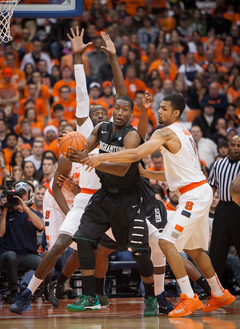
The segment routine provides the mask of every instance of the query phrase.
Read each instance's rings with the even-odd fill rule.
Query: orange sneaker
[[[181,293],[179,302],[175,305],[173,311],[171,311],[168,315],[171,317],[187,316],[193,312],[202,308],[203,304],[199,299],[197,294],[194,294],[194,298],[187,298],[189,297],[185,294],[182,294]]]
[[[205,312],[210,312],[215,310],[223,306],[225,306],[231,304],[236,298],[232,295],[230,293],[227,289],[224,289],[224,295],[219,297],[214,297],[211,290],[211,296],[209,300],[207,302],[202,308],[202,311]]]

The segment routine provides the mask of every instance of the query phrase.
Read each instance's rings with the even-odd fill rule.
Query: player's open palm
[[[151,107],[153,103],[154,100],[152,95],[147,91],[149,90],[146,90],[146,91],[143,98],[142,99],[142,103],[143,107],[147,109]]]
[[[72,49],[73,53],[78,53],[82,54],[85,50],[86,49],[93,43],[91,42],[84,44],[83,41],[84,29],[81,30],[81,33],[79,33],[79,28],[77,25],[76,30],[76,35],[73,29],[71,27],[71,32],[72,36],[69,35],[71,34],[67,34],[68,37],[71,42],[72,46]]]
[[[104,46],[101,46],[102,49],[107,52],[108,55],[111,56],[116,55],[116,49],[114,44],[109,35],[104,32],[101,32],[101,36],[105,44],[105,48]]]

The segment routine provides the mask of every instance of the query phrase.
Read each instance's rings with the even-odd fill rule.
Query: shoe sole
[[[19,308],[18,309],[16,308],[12,308],[11,310],[12,305],[9,309],[9,311],[13,313],[22,315],[23,313],[24,312],[29,311],[31,307],[31,303],[27,308],[25,311],[24,309],[24,311]]]
[[[170,317],[181,317],[189,315],[198,310],[202,308],[203,307],[203,303],[201,301],[201,306],[199,303],[199,306],[193,310],[189,310],[189,311],[184,313],[184,314],[177,313],[175,314],[170,314],[171,312],[167,315]]]
[[[55,298],[50,295],[50,297],[49,295],[47,299],[56,309],[59,305],[60,301],[55,299]]]
[[[80,312],[90,310],[88,311],[93,310],[97,310],[101,309],[101,305],[94,306],[92,307],[88,307],[82,308],[76,307],[72,305],[67,305],[66,307],[68,311],[73,312]]]
[[[155,312],[157,313],[144,313],[144,316],[155,316],[159,315],[159,312]]]
[[[223,307],[224,306],[230,305],[230,304],[237,298],[233,296],[231,297],[226,301],[227,302],[221,305],[215,307],[217,308],[213,308],[210,310],[206,310],[202,309],[202,311],[206,313],[211,312],[218,309],[219,308]]]

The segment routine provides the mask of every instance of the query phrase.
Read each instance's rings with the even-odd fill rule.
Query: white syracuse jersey
[[[48,189],[45,194],[43,202],[43,211],[45,224],[45,228],[48,245],[49,251],[56,241],[58,237],[60,228],[65,219],[65,215],[62,211],[55,199],[52,193],[52,189],[54,178],[52,178]],[[79,184],[80,170],[80,164],[76,163],[72,163],[72,168],[69,175],[73,180],[75,184]],[[62,187],[62,192],[65,198],[70,209],[72,207],[75,195],[71,192]],[[71,247],[76,248],[76,244],[72,243]]]
[[[160,150],[163,156],[165,171],[166,180],[171,191],[175,191],[182,187],[195,182],[197,183],[206,179],[200,168],[200,164],[196,145],[191,134],[182,124],[176,122],[167,127],[175,133],[179,139],[181,143],[181,149],[174,155],[162,146]]]

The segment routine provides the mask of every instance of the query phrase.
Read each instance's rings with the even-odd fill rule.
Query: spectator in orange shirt
[[[102,88],[103,96],[99,99],[99,103],[100,102],[104,104],[104,108],[108,110],[112,108],[114,104],[114,97],[112,93],[112,87],[113,87],[111,82],[109,81],[105,81],[104,83],[103,81]]]
[[[28,85],[28,89],[29,95],[28,97],[21,100],[19,106],[18,111],[18,115],[24,115],[26,110],[26,106],[28,103],[27,101],[31,99],[34,103],[34,107],[38,115],[42,117],[48,118],[48,115],[46,103],[43,98],[38,98],[38,91],[37,86],[38,85],[31,83]]]
[[[6,137],[6,146],[7,146],[4,150],[4,157],[6,166],[8,169],[9,164],[11,164],[11,158],[13,153],[16,149],[17,143],[17,138],[16,134],[12,133],[9,133]]]
[[[221,54],[218,56],[217,57],[218,62],[222,65],[228,68],[229,69],[233,66],[234,62],[232,55],[231,50],[229,46],[224,46],[222,49]]]
[[[231,53],[232,57],[239,56],[240,54],[240,47],[236,45],[234,45],[233,41],[233,37],[230,35],[226,36],[226,37],[224,41],[224,44],[219,46],[217,50],[217,56],[221,56],[221,52],[224,46],[226,46],[230,47],[231,51]]]
[[[51,114],[54,115],[53,108],[56,104],[60,104],[63,106],[64,110],[64,118],[71,121],[71,122],[75,122],[75,114],[76,102],[72,100],[71,95],[71,89],[66,85],[65,85],[60,88],[59,93],[60,97],[59,100],[53,103],[51,109]]]
[[[42,166],[43,176],[44,178],[40,184],[41,185],[47,187],[45,188],[49,188],[50,182],[54,175],[56,168],[56,163],[54,158],[46,156],[43,160]]]
[[[26,110],[25,115],[19,118],[19,122],[21,122],[22,121],[24,117],[29,119],[31,126],[32,136],[35,137],[43,134],[44,124],[42,118],[39,116],[37,116],[36,112],[33,106],[31,107],[30,107]],[[20,123],[18,123],[18,124],[14,129],[15,133],[18,135],[22,134],[21,133]]]
[[[236,76],[233,81],[232,86],[228,89],[227,94],[227,98],[229,103],[233,103],[236,107],[236,100],[239,96],[240,98],[240,76]]]
[[[176,211],[178,203],[179,203],[179,193],[176,189],[176,191],[170,191],[168,188],[167,190],[167,194],[169,201],[165,203],[164,204],[166,208],[167,211]]]
[[[164,171],[163,157],[160,151],[158,150],[156,151],[151,154],[151,158],[153,165],[149,168],[146,170],[155,171]]]
[[[9,54],[13,54],[15,59],[14,66],[15,68],[19,68],[19,56],[17,51],[13,49],[13,46],[11,42],[9,42],[4,44],[4,54],[1,58],[0,56],[0,69],[3,69],[6,65],[6,56]]]
[[[29,156],[30,156],[31,152],[31,148],[32,149],[30,144],[22,144],[20,148],[21,153],[24,159]]]
[[[146,90],[146,84],[141,80],[137,78],[136,77],[136,70],[134,66],[128,66],[126,70],[126,75],[125,84],[127,91],[127,96],[134,100],[136,95],[137,90]]]
[[[43,134],[45,139],[44,144],[44,151],[48,150],[49,145],[58,137],[58,129],[56,127],[52,125],[48,125],[48,126],[44,128],[44,130]]]
[[[64,107],[60,104],[58,103],[53,106],[53,108],[54,118],[48,122],[48,125],[52,125],[56,127],[57,128],[59,128],[60,123],[64,118]]]
[[[52,95],[54,99],[54,102],[58,101],[60,98],[60,88],[63,86],[68,86],[70,89],[70,100],[73,101],[71,100],[75,101],[76,97],[75,89],[76,87],[76,83],[71,77],[72,71],[71,73],[71,68],[67,66],[66,66],[61,69],[62,79],[57,82],[54,86],[53,88]]]
[[[156,70],[159,72],[162,71],[162,61],[164,60],[168,60],[169,58],[169,52],[167,47],[165,46],[164,46],[160,49],[159,58],[158,60],[152,62],[149,68],[148,72],[150,75],[151,71]],[[176,65],[171,62],[170,69],[170,70],[172,74],[177,74],[178,69],[177,69]]]
[[[0,108],[4,108],[7,105],[12,105],[15,107],[17,102],[19,101],[19,93],[17,88],[13,83],[12,85],[11,80],[13,73],[13,72],[12,68],[4,68],[3,71],[3,76],[4,80],[0,85]]]
[[[124,3],[126,6],[126,11],[129,15],[134,16],[136,13],[137,8],[140,6],[145,7],[145,5],[144,0],[118,0],[119,5],[120,4]]]
[[[49,101],[50,97],[49,88],[45,85],[42,84],[42,81],[40,72],[37,71],[32,73],[32,76],[29,83],[32,83],[36,85],[37,87],[37,98],[42,98],[46,102],[46,106],[49,106]],[[29,97],[29,84],[25,87],[24,92],[24,97],[27,98]]]
[[[6,55],[6,62],[5,67],[13,69],[12,70],[11,83],[15,85],[17,85],[19,91],[21,91],[25,88],[26,84],[26,79],[23,71],[22,71],[15,67],[15,58],[13,53],[10,53]],[[0,73],[0,82],[2,83],[4,79],[3,76],[3,70],[1,70]]]
[[[162,81],[163,82],[168,79],[173,82],[174,82],[176,77],[176,73],[171,72],[170,67],[171,67],[171,63],[170,60],[163,60],[162,63],[162,69],[163,67],[162,71],[159,72],[160,77]]]
[[[207,50],[211,50],[215,52],[217,51],[218,47],[222,44],[220,39],[216,37],[215,32],[215,28],[211,27],[208,31],[206,37],[202,37],[201,40],[201,41],[204,45],[204,46]]]
[[[134,112],[132,118],[131,125],[135,128],[137,129],[139,120],[141,115],[141,113],[142,99],[145,93],[144,91],[140,90],[139,89],[136,93],[134,105]],[[148,110],[148,119],[152,124],[155,130],[157,127],[157,121],[154,113],[152,109],[150,107]]]
[[[206,59],[206,55],[204,49],[203,43],[202,42],[198,42],[196,45],[197,49],[197,52],[194,54],[196,63],[200,65],[201,66],[205,63]]]

